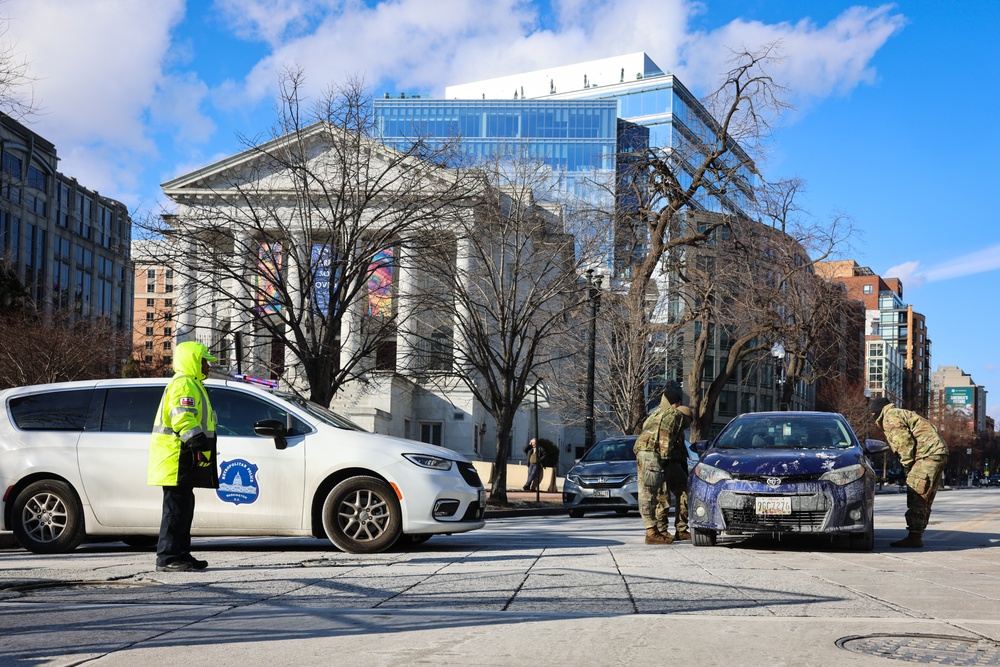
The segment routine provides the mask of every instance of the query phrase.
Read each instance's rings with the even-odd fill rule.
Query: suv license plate
[[[596,489],[593,494],[593,497],[598,498],[610,498],[610,489]]]
[[[792,514],[791,501],[791,497],[786,496],[782,497],[755,497],[755,510],[757,515],[768,516],[786,516]]]

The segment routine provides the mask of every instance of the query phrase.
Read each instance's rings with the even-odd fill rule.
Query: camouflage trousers
[[[675,531],[680,532],[688,531],[688,504],[686,463],[682,462],[663,461],[653,452],[639,452],[637,456],[639,486],[639,495],[638,502],[644,528],[654,528],[665,534],[669,532],[669,512],[671,495],[675,501]],[[662,472],[663,483],[655,487],[650,487],[643,483],[643,472],[658,470]]]
[[[947,457],[939,459],[921,459],[915,462],[906,477],[907,491],[907,510],[905,516],[908,532],[922,533],[928,524],[932,504],[941,481],[943,471],[947,462]]]

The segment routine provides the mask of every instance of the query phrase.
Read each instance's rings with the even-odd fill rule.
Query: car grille
[[[471,463],[465,462],[457,462],[458,469],[464,480],[471,486],[477,488],[482,488],[482,482],[475,468]]]
[[[815,481],[819,480],[820,475],[812,474],[786,475],[770,475],[748,474],[742,474],[732,473],[733,479],[744,481],[752,481],[766,484],[768,479],[772,479],[776,478],[780,479],[782,484],[797,483]]]
[[[724,509],[723,514],[727,530],[742,530],[764,532],[772,531],[777,532],[811,532],[821,530],[827,515],[827,511],[792,511],[791,515],[781,516],[758,516],[752,508],[747,509]]]
[[[611,476],[605,475],[603,476],[580,476],[580,486],[591,488],[618,488],[624,485],[630,475],[619,475]]]
[[[603,506],[614,505],[619,505],[628,506],[629,504],[625,499],[617,497],[603,498],[596,498],[586,497],[581,499],[579,505],[599,505]]]

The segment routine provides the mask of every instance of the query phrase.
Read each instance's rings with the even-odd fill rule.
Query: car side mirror
[[[705,453],[709,447],[708,446],[709,444],[707,440],[703,440],[692,443],[692,449],[700,455]]]
[[[884,441],[873,439],[866,439],[864,442],[864,448],[868,454],[878,454],[889,450],[889,445]]]
[[[254,431],[256,435],[263,437],[272,437],[274,440],[276,450],[283,450],[287,448],[287,439],[286,441],[287,430],[285,424],[279,420],[273,419],[258,420],[254,425]]]

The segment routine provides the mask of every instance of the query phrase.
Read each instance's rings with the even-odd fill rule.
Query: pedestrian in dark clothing
[[[524,449],[527,458],[528,468],[527,480],[525,485],[522,490],[529,491],[537,491],[542,480],[544,468],[544,450],[538,446],[536,439],[533,438]]]

